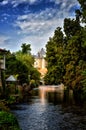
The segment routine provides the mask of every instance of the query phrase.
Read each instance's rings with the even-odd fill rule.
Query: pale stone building
[[[41,79],[43,79],[43,78],[47,72],[47,67],[46,69],[47,63],[45,59],[45,52],[43,48],[37,53],[37,55],[35,57],[34,67],[38,69],[37,70],[41,73]]]

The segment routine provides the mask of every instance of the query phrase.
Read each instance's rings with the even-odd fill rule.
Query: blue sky
[[[64,18],[73,18],[75,15],[74,10],[77,8],[79,8],[79,2],[78,4],[77,0],[0,0],[0,48],[4,48],[11,51],[11,52],[15,52],[21,49],[22,42],[23,43],[27,43],[31,44],[32,53],[36,54],[41,48],[45,48],[45,46],[50,36],[51,37],[52,37],[54,32],[57,27],[63,27],[63,22]]]

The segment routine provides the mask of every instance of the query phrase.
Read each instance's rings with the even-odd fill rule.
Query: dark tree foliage
[[[6,77],[10,76],[11,75],[18,75],[20,77],[24,77],[23,80],[19,78],[18,79],[18,80],[22,80],[22,82],[25,82],[27,78],[26,78],[28,75],[28,69],[22,62],[17,60],[15,55],[10,53],[8,53],[6,57]]]
[[[61,28],[58,27],[55,31],[54,34],[55,35],[51,38],[49,40],[46,46],[46,51],[47,51],[46,55],[46,59],[48,62],[48,67],[47,65],[48,72],[46,76],[45,77],[45,83],[48,84],[57,84],[61,82],[62,80],[62,76],[63,70],[62,68],[63,64],[61,60],[62,60],[63,50],[63,45],[64,47],[63,42],[64,40],[62,30],[61,32]]]
[[[64,31],[68,39],[69,39],[73,36],[75,36],[78,32],[79,34],[79,32],[81,28],[79,21],[79,18],[78,20],[74,19],[70,19],[69,17],[69,19],[65,18],[64,21]]]
[[[83,21],[84,22],[86,23],[86,0],[78,0],[81,6],[81,10],[80,11],[82,15]]]
[[[12,54],[9,52],[8,54],[7,52],[6,59],[6,78],[11,75],[15,75],[17,78],[19,82],[19,84],[23,85],[21,84],[26,83],[27,83],[27,84],[31,82],[29,81],[33,79],[36,83],[37,84],[39,84],[40,79],[40,75],[38,71],[35,69],[34,68],[32,64],[31,64],[32,62],[33,64],[32,59],[33,58],[29,59],[28,64],[28,66],[24,60],[24,58],[20,60],[16,58],[16,54]],[[22,55],[24,55],[23,53]],[[30,75],[30,79],[29,77]]]
[[[81,5],[81,9],[80,10],[76,10],[76,15],[75,19],[65,18],[64,21],[64,30],[65,36],[59,27],[55,30],[54,35],[51,39],[50,37],[49,40],[46,45],[46,59],[48,63],[47,67],[48,71],[45,77],[45,83],[48,84],[58,84],[62,82],[69,88],[75,89],[84,90],[86,96],[86,28],[84,25],[82,28],[81,23],[81,19],[82,17],[85,23],[86,17],[86,4],[85,0],[77,0],[79,1]]]

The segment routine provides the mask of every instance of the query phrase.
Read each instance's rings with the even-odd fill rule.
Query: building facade
[[[34,58],[35,58],[34,66],[41,74],[41,78],[42,80],[47,72],[47,63],[45,59],[45,52],[43,48],[42,48],[37,54]]]

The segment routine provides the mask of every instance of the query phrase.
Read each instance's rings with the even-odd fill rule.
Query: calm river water
[[[43,86],[38,89],[34,89],[30,97],[29,98],[28,96],[29,100],[27,103],[21,104],[16,107],[20,108],[16,110],[13,110],[13,112],[16,116],[19,122],[20,128],[23,130],[86,130],[86,113],[84,112],[82,104],[76,104],[75,99],[74,101],[72,90],[67,96],[62,92],[58,92],[58,90],[51,88],[53,89],[46,88],[45,90],[45,86]]]

